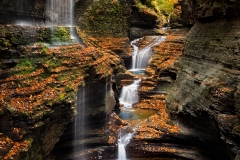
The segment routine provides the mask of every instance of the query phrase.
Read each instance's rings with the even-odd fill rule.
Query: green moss
[[[50,57],[46,59],[45,58],[45,63],[47,67],[47,70],[50,72],[52,72],[52,70],[62,65],[61,61],[59,61],[61,60],[57,58],[50,56],[52,57]]]
[[[3,42],[2,45],[3,47],[7,47],[11,46],[10,42],[7,40]]]
[[[23,37],[21,36],[17,37],[13,37],[11,38],[11,42],[14,44],[22,44],[23,42]]]
[[[168,17],[169,16],[172,14],[174,7],[174,6],[177,2],[177,0],[146,0],[144,4],[148,7],[155,10],[156,11],[160,13],[162,13],[166,16]]]
[[[55,27],[52,29],[51,38],[51,42],[60,42],[58,41],[63,42],[65,42],[69,41],[71,37],[70,38],[71,33],[70,32],[70,28],[64,27]]]
[[[28,58],[24,58],[26,59],[22,59],[17,65],[17,67],[21,67],[32,66],[32,64]]]
[[[51,40],[51,34],[50,29],[46,28],[40,28],[39,33],[40,39],[44,42],[50,42]]]
[[[5,107],[6,109],[7,110],[11,112],[11,114],[12,114],[16,112],[15,108],[13,108],[13,107],[9,105]]]
[[[65,100],[65,93],[60,93],[59,96],[60,100],[63,101]]]
[[[41,42],[38,44],[40,44],[42,51],[42,53],[46,54],[48,49],[49,49],[47,45],[46,45]]]
[[[25,59],[21,59],[19,63],[16,65],[15,69],[20,70],[16,73],[19,74],[27,74],[33,72],[35,69],[34,60],[30,60],[29,58],[23,58]]]
[[[140,2],[139,2],[135,5],[139,6],[137,7],[141,9],[142,9],[147,7]]]
[[[84,15],[82,23],[79,28],[87,33],[85,34],[91,35],[95,37],[111,36],[112,37],[127,37],[128,35],[128,28],[130,16],[130,7],[129,3],[124,0],[120,0],[112,2],[113,1],[104,0],[100,0],[98,1],[93,3],[86,14]]]

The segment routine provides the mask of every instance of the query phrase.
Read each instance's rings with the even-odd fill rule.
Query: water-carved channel
[[[226,14],[220,15],[215,14],[213,19],[202,10],[207,7],[210,14],[220,10],[206,3],[187,3],[183,0],[177,4],[173,4],[173,14],[168,14],[161,10],[162,6],[169,8],[167,4],[153,9],[153,5],[159,4],[146,1],[111,0],[113,1],[97,0],[84,1],[76,0],[20,0],[16,1],[8,0],[0,0],[1,7],[0,20],[0,65],[0,159],[88,160],[92,159],[113,160],[138,160],[169,159],[196,160],[200,159],[209,160],[235,160],[240,159],[240,128],[239,117],[240,95],[239,66],[237,62],[239,58],[238,31],[240,23],[237,2],[219,2],[218,8],[226,8]],[[160,29],[161,25],[173,27]],[[155,34],[167,36],[147,36]],[[131,43],[128,39],[135,39]]]
[[[76,160],[101,159],[107,160],[108,159],[123,160],[146,159],[144,158],[153,159],[160,159],[165,156],[160,156],[156,153],[144,151],[130,147],[128,145],[134,137],[137,129],[140,125],[149,121],[149,117],[157,113],[157,110],[136,108],[134,107],[142,98],[139,94],[138,90],[141,85],[141,78],[147,78],[147,76],[143,73],[148,64],[153,52],[151,47],[162,42],[167,37],[153,36],[151,42],[145,47],[138,49],[137,44],[139,39],[135,40],[131,43],[134,48],[133,55],[133,63],[137,63],[139,67],[128,70],[132,72],[135,77],[132,82],[132,84],[124,85],[121,89],[119,97],[120,105],[120,110],[116,110],[117,115],[119,116],[121,120],[115,124],[111,122],[107,122],[108,117],[105,115],[106,119],[98,118],[99,117],[104,117],[104,115],[94,115],[94,111],[87,110],[97,104],[93,102],[103,103],[112,91],[111,83],[105,82],[98,83],[92,82],[91,84],[79,89],[78,104],[79,107],[77,111],[79,113],[75,119],[74,126],[70,126],[69,131],[65,133],[64,138],[61,142],[58,149],[56,146],[56,150],[59,154],[59,150],[65,150],[65,151],[74,146],[71,151],[60,155],[61,159],[72,159]],[[117,128],[115,130],[116,143],[110,146],[106,143],[107,135],[111,132],[109,128],[113,128],[118,123],[123,120],[124,122],[123,127]],[[94,87],[101,88],[102,92],[96,93]]]
[[[130,142],[134,135],[139,125],[148,121],[150,116],[156,113],[156,111],[155,110],[134,108],[134,105],[138,103],[140,99],[139,95],[138,90],[141,84],[141,78],[146,78],[148,76],[143,73],[148,65],[149,61],[153,54],[152,47],[164,41],[166,37],[164,36],[160,37],[156,36],[157,37],[151,37],[152,41],[146,46],[141,49],[139,49],[137,43],[138,43],[140,39],[132,40],[131,44],[134,48],[132,56],[132,67],[129,71],[133,73],[137,78],[139,74],[141,74],[140,78],[133,81],[133,83],[129,85],[125,86],[122,87],[121,94],[119,100],[120,100],[120,104],[122,104],[121,110],[118,114],[120,118],[124,120],[128,120],[129,124],[128,127],[127,127],[119,129],[118,142],[118,160],[126,160],[128,159],[128,155],[130,155],[131,159],[138,158],[144,159],[144,155],[142,155],[136,152],[135,154],[131,154],[132,150],[129,150],[130,154],[126,152],[126,147]],[[155,159],[159,159],[156,157],[152,158]],[[129,127],[131,128],[129,132]],[[149,160],[149,157],[145,157],[148,158]]]

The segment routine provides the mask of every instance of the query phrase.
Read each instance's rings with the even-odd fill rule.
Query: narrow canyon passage
[[[129,114],[129,108],[122,108],[122,111],[126,116],[119,114],[120,118],[124,119],[125,118],[129,124],[133,126],[131,130],[125,126],[124,129],[129,131],[125,134],[127,139],[131,139],[130,142],[127,142],[126,151],[122,154],[126,155],[127,159],[146,159],[144,158],[161,159],[204,159],[208,160],[215,159],[220,159],[224,160],[228,158],[223,154],[219,154],[218,149],[211,148],[213,142],[203,142],[197,137],[201,136],[194,130],[178,121],[170,120],[168,113],[166,111],[166,104],[165,99],[176,78],[176,69],[174,65],[176,62],[178,57],[181,53],[182,41],[186,35],[186,31],[176,31],[168,36],[165,42],[154,48],[154,51],[158,50],[158,54],[153,55],[150,65],[146,69],[145,74],[141,74],[141,72],[133,70],[133,73],[138,73],[135,78],[141,77],[141,80],[139,88],[139,101],[134,106],[134,110],[131,109]],[[157,66],[162,71],[158,74],[157,72],[153,72],[152,68],[156,67],[156,64],[162,64]],[[142,120],[137,120],[133,118],[144,116]],[[150,113],[149,114],[148,109],[155,112]],[[126,135],[129,133],[134,133],[134,135]],[[121,145],[121,153],[123,149]],[[122,156],[121,159],[125,159]]]
[[[240,27],[240,1],[232,0],[82,0],[0,0],[0,159],[7,160],[146,160],[240,160]]]
[[[207,153],[201,146],[202,144],[197,140],[197,136],[192,133],[190,129],[185,127],[178,123],[169,119],[169,115],[166,112],[166,106],[165,99],[168,92],[171,88],[172,84],[175,79],[174,72],[167,72],[166,68],[172,67],[174,60],[181,52],[181,42],[187,32],[183,31],[168,36],[165,42],[156,46],[153,50],[158,50],[161,48],[163,52],[159,52],[165,54],[167,48],[169,49],[167,55],[161,55],[162,59],[159,59],[157,54],[153,56],[151,61],[145,71],[142,68],[138,70],[129,70],[136,74],[128,73],[133,76],[131,79],[123,79],[122,83],[123,87],[119,98],[121,107],[118,109],[114,109],[117,114],[112,114],[106,129],[106,123],[97,123],[93,121],[79,126],[81,130],[85,126],[84,132],[79,130],[79,136],[73,143],[77,144],[78,147],[73,150],[69,150],[72,140],[67,135],[62,142],[56,148],[56,153],[58,153],[62,150],[68,150],[71,152],[58,155],[63,159],[110,159],[120,160],[151,159],[162,159],[166,160],[179,159],[196,159],[199,157],[206,159],[211,159],[211,154]],[[160,76],[156,78],[156,73],[152,74],[151,70],[155,63],[162,60],[162,66],[166,71]],[[152,38],[148,37],[145,43],[148,45]],[[169,57],[167,62],[165,56]],[[89,99],[88,95],[87,97],[81,99]],[[91,100],[86,105],[91,104]],[[88,90],[91,88],[95,88],[89,86]],[[105,88],[103,84],[101,88]],[[91,92],[87,94],[91,94],[95,95]],[[87,120],[91,120],[90,116]],[[109,134],[109,138],[105,136]],[[109,142],[105,142],[107,138]],[[190,142],[194,140],[194,144]],[[171,54],[175,52],[177,54]]]
[[[117,131],[116,137],[119,143],[115,142],[116,146],[110,146],[106,145],[104,141],[106,132],[108,129],[111,133],[114,123],[108,122],[110,124],[107,129],[104,123],[97,127],[96,121],[91,123],[89,118],[83,119],[86,108],[90,107],[92,102],[91,97],[93,98],[94,93],[94,86],[84,87],[81,91],[78,98],[82,109],[78,111],[81,113],[78,121],[82,123],[74,126],[80,129],[72,129],[79,133],[75,133],[75,140],[71,140],[72,130],[71,126],[69,130],[69,133],[65,133],[64,138],[56,148],[56,153],[60,152],[65,149],[71,148],[71,142],[68,141],[73,141],[74,145],[74,150],[70,151],[67,156],[65,153],[64,155],[60,154],[61,159],[79,159],[83,158],[87,159],[94,156],[100,159],[128,159],[127,157],[129,154],[131,159],[138,158],[150,158],[155,159],[160,156],[156,157],[156,153],[142,154],[137,153],[139,149],[127,149],[126,153],[125,148],[130,141],[133,137],[139,137],[138,132],[143,128],[146,123],[152,121],[150,116],[155,114],[159,111],[158,107],[159,103],[157,103],[151,107],[146,103],[141,107],[142,103],[148,100],[139,96],[139,87],[146,87],[141,85],[141,79],[145,80],[149,78],[144,72],[146,65],[144,62],[143,66],[138,69],[131,69],[130,71],[136,74],[128,73],[133,76],[133,79],[126,79],[128,82],[133,81],[132,84],[123,86],[119,99],[120,100],[121,110],[115,109],[115,113],[116,112],[120,118],[119,120],[122,125],[120,125]],[[152,48],[154,45],[158,45],[167,37],[160,37],[155,36],[151,37],[148,37],[146,42],[141,46],[148,57],[148,59],[144,56],[140,55],[139,61],[141,62],[142,57],[147,60],[144,61],[149,61],[153,53]],[[160,97],[160,102],[162,103],[164,99],[166,91],[164,87],[160,87],[159,90],[162,90]],[[123,139],[119,137],[126,137],[127,141]],[[150,137],[155,134],[150,132]],[[165,85],[167,88],[171,85]],[[178,158],[172,155],[169,157],[173,157]],[[105,87],[103,84],[101,88]],[[147,45],[144,48],[143,45]],[[154,106],[156,108],[151,108]],[[95,134],[94,132],[99,132]],[[103,95],[102,99],[104,99]],[[132,153],[136,152],[136,154]]]

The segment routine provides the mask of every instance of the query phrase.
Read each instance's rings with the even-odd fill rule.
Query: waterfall
[[[166,39],[165,35],[161,37],[157,36],[154,36],[152,42],[148,45],[142,49],[140,51],[137,45],[140,39],[136,39],[131,42],[132,47],[133,45],[132,63],[132,67],[131,71],[144,70],[148,66],[148,62],[151,57],[152,57],[153,53],[152,47],[160,43]],[[121,105],[122,103],[124,108],[132,108],[133,105],[139,101],[138,94],[138,90],[141,80],[142,79],[138,79],[133,82],[133,84],[127,86],[123,86],[119,100]],[[130,133],[122,132],[125,130],[121,129],[119,132],[118,145],[118,160],[126,160],[127,158],[125,147],[129,144],[131,139],[132,139],[134,133]]]
[[[54,45],[63,45],[71,43],[76,43],[83,44],[83,42],[82,40],[77,33],[76,28],[74,22],[74,8],[75,0],[46,0],[46,20],[45,25],[48,26],[52,27],[53,26],[65,26],[70,28],[70,41],[64,43],[60,41],[61,42],[54,42]]]
[[[16,23],[17,25],[28,26],[34,26],[32,25],[38,26],[36,25],[41,26],[43,25],[48,26],[74,26],[74,1],[76,0],[46,0],[45,3],[45,24],[41,23],[37,23],[29,21],[22,20],[20,21],[17,20]],[[25,4],[23,3],[18,5],[21,6],[20,9],[24,8]],[[18,0],[17,3],[19,3]],[[20,11],[21,13],[21,10]]]
[[[131,139],[132,139],[133,135],[133,133],[127,133],[123,131],[125,130],[121,129],[119,132],[118,145],[118,160],[126,160],[127,158],[125,147],[129,144]]]
[[[138,90],[141,79],[140,79],[133,81],[133,84],[127,86],[123,86],[119,100],[120,100],[120,104],[123,104],[125,108],[131,108],[133,104],[137,103],[138,101]]]
[[[76,39],[77,35],[76,37],[75,30],[76,29],[72,26],[76,26],[74,24],[74,0],[70,0],[70,7],[69,5],[70,9],[69,7],[70,13],[70,23],[69,23],[71,35],[71,39]]]
[[[152,47],[155,45],[159,44],[165,40],[166,38],[166,36],[160,36],[162,37],[156,36],[151,43],[142,49],[140,51],[137,45],[137,43],[140,39],[133,40],[131,43],[134,49],[132,56],[132,69],[130,70],[146,70],[144,69],[148,66],[148,62],[150,58],[151,58],[153,54]]]
[[[79,151],[83,151],[85,147],[84,144],[85,143],[79,144],[79,140],[84,140],[85,136],[84,135],[85,131],[86,119],[85,120],[86,105],[85,101],[86,97],[86,89],[87,88],[83,87],[79,89],[77,99],[77,112],[76,116],[74,120],[74,153],[74,157],[78,157]]]
[[[136,44],[137,44],[137,42],[141,39],[136,39],[131,42],[131,46],[133,46],[134,51],[133,49],[132,60],[132,69],[135,69],[136,63],[137,54],[139,50]]]
[[[74,0],[70,0],[70,7],[69,5],[70,9],[70,24],[69,24],[71,27],[74,26]]]
[[[72,11],[71,6],[72,0],[47,0],[46,3],[46,16],[47,14],[46,20],[46,24],[47,26],[51,26],[58,25],[67,26],[71,24],[71,9]]]

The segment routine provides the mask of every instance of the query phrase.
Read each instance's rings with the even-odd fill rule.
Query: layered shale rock
[[[122,65],[122,60],[115,54],[109,51],[99,50],[93,47],[88,47],[78,44],[73,44],[66,46],[49,48],[49,44],[43,43],[49,41],[41,39],[52,32],[44,27],[27,27],[27,28],[11,25],[9,26],[1,26],[4,32],[1,35],[1,55],[0,82],[1,86],[0,97],[0,159],[46,159],[65,130],[67,125],[72,122],[76,111],[80,111],[84,103],[78,95],[84,85],[91,91],[91,95],[96,95],[93,98],[85,97],[86,103],[91,103],[86,110],[90,110],[85,116],[95,116],[95,122],[101,123],[111,111],[115,103],[114,97],[111,91],[112,75],[126,71]],[[30,33],[28,39],[22,39],[25,33]],[[61,39],[66,36],[61,34],[56,34]],[[20,39],[19,42],[16,38]]]
[[[155,13],[152,14],[150,13],[145,12],[137,7],[136,5],[133,5],[131,14],[130,27],[131,25],[130,32],[130,36],[129,34],[131,40],[138,38],[143,37],[147,35],[155,35],[157,34],[155,30],[154,30],[157,26],[160,23],[156,22],[158,21],[158,15]]]
[[[43,0],[36,0],[32,1],[24,0],[15,1],[9,0],[1,0],[0,3],[0,23],[3,24],[14,24],[19,22],[22,21],[35,24],[36,23],[43,23],[45,18],[45,1]]]
[[[192,14],[195,21],[195,25],[191,30],[187,37],[184,48],[184,52],[179,61],[180,70],[178,71],[176,80],[170,94],[167,97],[167,110],[171,116],[177,119],[186,126],[193,129],[195,134],[199,136],[200,141],[211,147],[209,151],[212,152],[221,151],[221,155],[227,159],[238,159],[240,134],[239,126],[240,122],[239,107],[239,82],[240,69],[239,62],[240,58],[239,53],[239,27],[240,22],[239,15],[239,2],[234,1],[214,2],[210,3],[199,1],[188,1],[189,7],[192,8]]]
[[[186,26],[190,24],[193,25],[195,21],[199,20],[204,21],[211,21],[220,17],[223,18],[223,17],[227,18],[238,17],[240,14],[240,10],[239,12],[240,6],[240,2],[235,0],[221,0],[223,1],[210,0],[204,1],[206,0],[197,0],[199,1],[191,0],[179,0],[182,10],[182,15],[181,13],[182,20]]]

